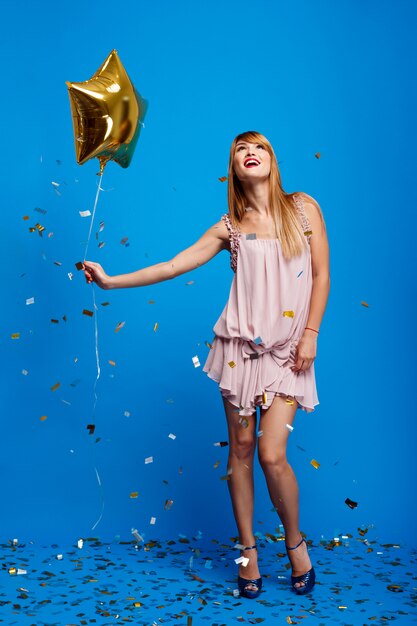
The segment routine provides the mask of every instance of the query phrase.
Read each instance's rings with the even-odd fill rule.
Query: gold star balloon
[[[117,51],[113,50],[102,65],[90,79],[81,83],[66,82],[68,88],[73,122],[76,159],[79,164],[84,164],[87,160],[97,157],[100,163],[100,175],[109,160],[113,160],[126,169],[129,166],[137,143],[147,108],[147,101],[142,98],[133,85],[118,56]]]

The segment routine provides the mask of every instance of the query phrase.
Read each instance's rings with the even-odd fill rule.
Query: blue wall
[[[226,174],[230,143],[237,133],[254,128],[267,135],[276,150],[285,191],[305,190],[320,203],[326,220],[331,252],[331,291],[319,338],[315,365],[320,404],[311,415],[298,410],[288,452],[300,484],[301,527],[310,537],[330,536],[374,524],[380,539],[414,542],[416,457],[415,360],[416,333],[415,230],[416,51],[413,29],[417,13],[414,2],[249,2],[101,2],[16,3],[3,10],[2,193],[1,263],[4,289],[1,310],[1,334],[3,421],[0,459],[2,480],[1,519],[3,538],[64,540],[87,536],[131,538],[131,527],[150,538],[202,532],[206,538],[236,535],[225,475],[228,449],[212,445],[228,437],[218,386],[191,362],[196,354],[204,364],[213,327],[224,305],[233,276],[226,251],[198,270],[167,283],[136,289],[104,292],[96,288],[101,374],[97,386],[98,402],[93,420],[93,386],[96,375],[94,320],[81,312],[93,308],[92,289],[73,265],[83,258],[89,223],[78,211],[92,209],[97,183],[97,160],[78,167],[75,161],[72,123],[65,81],[87,81],[114,47],[138,90],[150,103],[132,165],[125,171],[113,162],[106,167],[88,258],[100,262],[109,274],[123,273],[167,260],[192,243],[227,210],[226,186],[217,179]],[[272,509],[263,475],[257,465],[255,531],[274,531],[279,521]],[[28,229],[39,221],[45,228],[42,237]],[[360,503],[353,511],[344,502],[347,497]],[[95,236],[101,220],[106,224],[97,242]],[[309,464],[312,457],[321,462],[318,471]],[[163,510],[166,499],[174,500],[171,510]],[[94,436],[85,426],[95,421]]]

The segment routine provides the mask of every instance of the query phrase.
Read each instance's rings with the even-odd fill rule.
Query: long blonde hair
[[[292,198],[297,193],[317,207],[324,225],[323,215],[319,205],[312,197],[300,192],[286,193],[283,189],[277,160],[272,146],[265,136],[255,131],[247,131],[236,136],[232,143],[229,160],[228,175],[228,201],[229,215],[232,222],[236,227],[242,221],[248,202],[240,182],[233,168],[233,160],[236,148],[236,144],[240,141],[245,141],[253,143],[258,143],[264,146],[270,155],[271,159],[271,164],[269,180],[269,207],[274,221],[276,236],[281,243],[283,253],[286,258],[300,255],[304,246],[309,246],[300,221],[297,209]]]

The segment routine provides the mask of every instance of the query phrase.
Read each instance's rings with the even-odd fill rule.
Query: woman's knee
[[[271,448],[266,448],[259,446],[258,449],[258,456],[261,467],[265,469],[269,468],[273,468],[277,471],[285,471],[288,467],[288,463],[285,451],[282,451]]]
[[[230,449],[229,451],[231,456],[234,456],[240,459],[245,458],[250,458],[254,456],[255,449],[256,445],[256,441],[255,437],[249,434],[245,436],[239,435],[233,438],[230,442]]]

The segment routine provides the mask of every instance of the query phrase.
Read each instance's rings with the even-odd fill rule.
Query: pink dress
[[[228,228],[231,250],[231,266],[235,273],[232,282],[228,300],[220,317],[213,328],[215,336],[203,369],[210,378],[218,382],[221,394],[239,409],[239,415],[248,416],[256,412],[256,405],[265,409],[270,406],[276,394],[295,398],[299,407],[307,412],[314,411],[314,406],[319,404],[316,387],[314,363],[305,371],[295,373],[290,368],[295,362],[296,346],[304,331],[308,318],[312,288],[312,273],[310,243],[310,227],[301,195],[294,195],[293,200],[298,212],[308,244],[300,256],[288,260],[284,258],[279,239],[258,239],[255,234],[242,233],[232,225],[228,214],[221,215]]]

